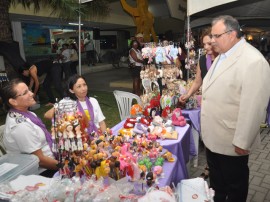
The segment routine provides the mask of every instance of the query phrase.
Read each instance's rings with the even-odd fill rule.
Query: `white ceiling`
[[[212,18],[216,16],[226,14],[231,15],[239,19],[241,25],[244,25],[244,29],[249,30],[255,32],[259,32],[270,31],[270,0],[238,0],[238,1],[215,7],[195,14],[191,16],[191,26],[195,27],[199,27],[204,26],[210,23]],[[154,14],[155,18],[155,28],[157,33],[165,32],[167,30],[171,30],[177,33],[184,31],[184,22],[171,17],[167,4],[167,0],[149,0],[149,10]],[[67,24],[67,22],[64,22],[59,19],[20,15],[12,14],[10,16],[11,20],[28,22],[44,24],[61,25]],[[117,22],[113,23],[91,22],[84,22],[84,26],[93,27],[98,27],[102,30],[109,30],[130,29],[135,27],[131,26],[122,25]],[[124,12],[120,3],[120,0],[110,0],[112,6],[113,4],[115,9],[112,9],[112,12],[117,14],[122,13],[123,15]],[[134,0],[127,0],[128,3],[135,6],[137,2]]]
[[[270,0],[238,0],[238,1],[219,6],[197,13],[191,16],[191,26],[196,27],[203,26],[210,23],[212,18],[219,15],[231,15],[235,17],[239,20],[240,25],[246,30],[255,32],[259,32],[270,31]]]

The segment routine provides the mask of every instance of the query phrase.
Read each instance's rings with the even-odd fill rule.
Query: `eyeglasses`
[[[232,31],[234,30],[229,30],[221,34],[212,34],[214,35],[211,34],[209,35],[211,39],[214,38],[219,38],[223,35]]]
[[[32,92],[32,91],[28,89],[26,90],[21,94],[15,96],[15,98],[26,95],[27,94],[30,92]]]

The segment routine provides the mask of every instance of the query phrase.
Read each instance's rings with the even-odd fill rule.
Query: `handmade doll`
[[[62,123],[62,125],[63,129],[64,127],[63,135],[64,149],[65,151],[69,151],[71,149],[71,145],[70,140],[68,137],[68,132],[67,128],[68,124],[69,123],[66,122]]]
[[[159,46],[161,47],[157,47],[156,49],[156,53],[155,60],[157,64],[165,62],[164,61],[165,56],[166,58],[165,54],[165,51],[163,47]]]
[[[76,143],[74,139],[75,135],[73,131],[73,127],[71,123],[68,123],[66,127],[67,135],[68,135],[68,139],[70,143],[71,147],[69,148],[73,151],[76,151],[78,149]]]
[[[164,158],[169,162],[174,162],[175,160],[173,157],[171,152],[166,152],[165,155],[164,153],[162,157]]]
[[[181,109],[179,108],[175,108],[177,109],[174,109],[172,117],[172,121],[173,125],[177,126],[181,126],[182,127],[186,125],[186,121],[184,117],[182,116]]]
[[[75,126],[75,130],[77,141],[77,149],[80,151],[84,150],[83,149],[83,145],[82,140],[81,136],[82,138],[81,134],[82,134],[80,125],[79,124]]]
[[[109,176],[110,170],[109,162],[106,160],[102,160],[100,163],[100,165],[96,167],[95,173],[97,177],[98,180],[101,177],[105,177]]]
[[[167,106],[162,110],[161,117],[165,120],[170,119],[172,115],[171,112],[171,108],[168,106]]]
[[[64,162],[64,165],[62,169],[60,169],[61,176],[62,175],[69,177],[71,173],[70,169],[69,168],[69,160],[67,157]]]
[[[118,161],[116,156],[111,156],[109,159],[110,172],[109,175],[112,179],[117,180],[119,180],[120,179],[120,175],[119,171],[120,167],[120,162]]]
[[[160,176],[162,174],[163,170],[162,166],[155,166],[153,170],[154,173],[158,176]]]
[[[53,126],[51,129],[52,143],[52,152],[56,153],[57,151],[57,147],[55,139],[56,137],[55,136],[56,128]]]
[[[135,117],[141,116],[143,111],[141,106],[139,104],[135,104],[133,105],[132,106],[130,112],[130,114],[132,118],[137,118]]]
[[[152,172],[148,172],[146,176],[146,182],[149,187],[150,187],[154,184],[155,180],[155,174]]]
[[[123,126],[125,129],[134,128],[135,122],[136,124],[137,120],[136,118],[127,118]]]
[[[147,134],[148,133],[148,129],[147,125],[140,123],[136,123],[134,127],[133,132],[137,134]]]

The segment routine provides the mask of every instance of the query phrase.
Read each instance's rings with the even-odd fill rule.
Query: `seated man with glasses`
[[[41,120],[32,112],[28,111],[28,108],[34,105],[36,102],[34,98],[34,94],[30,91],[25,83],[19,79],[14,79],[7,83],[7,85],[2,88],[1,95],[5,104],[5,106],[8,111],[6,120],[3,140],[7,153],[15,153],[32,154],[36,155],[39,159],[39,167],[49,169],[42,174],[43,175],[49,177],[58,169],[57,167],[58,161],[54,157],[52,150],[52,139],[51,135],[47,130],[45,126]]]

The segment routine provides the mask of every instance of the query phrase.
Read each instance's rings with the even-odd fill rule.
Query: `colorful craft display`
[[[131,118],[127,119],[123,129],[119,131],[118,135],[113,135],[109,129],[103,133],[99,131],[89,131],[87,118],[80,114],[77,110],[76,102],[61,102],[55,105],[55,115],[52,126],[53,145],[53,151],[58,156],[59,162],[59,174],[66,178],[79,177],[82,179],[87,179],[94,176],[96,179],[109,178],[117,181],[127,177],[131,182],[144,182],[150,187],[153,183],[158,184],[158,180],[162,175],[162,169],[159,167],[155,168],[155,166],[162,166],[165,160],[169,162],[173,161],[173,158],[167,158],[168,151],[165,156],[163,149],[158,142],[149,140],[146,135],[150,129],[147,127],[151,125],[151,120],[142,116],[143,111],[141,106],[137,104],[131,107]],[[146,163],[143,165],[141,164],[142,160]],[[149,176],[155,176],[150,180]]]
[[[178,44],[168,42],[168,43],[163,44],[157,43],[146,43],[145,42],[144,47],[142,50],[142,54],[143,58],[147,58],[148,60],[148,64],[154,63],[158,64],[162,63],[161,64],[165,63],[168,64],[175,64],[179,53],[181,56],[182,51]]]

